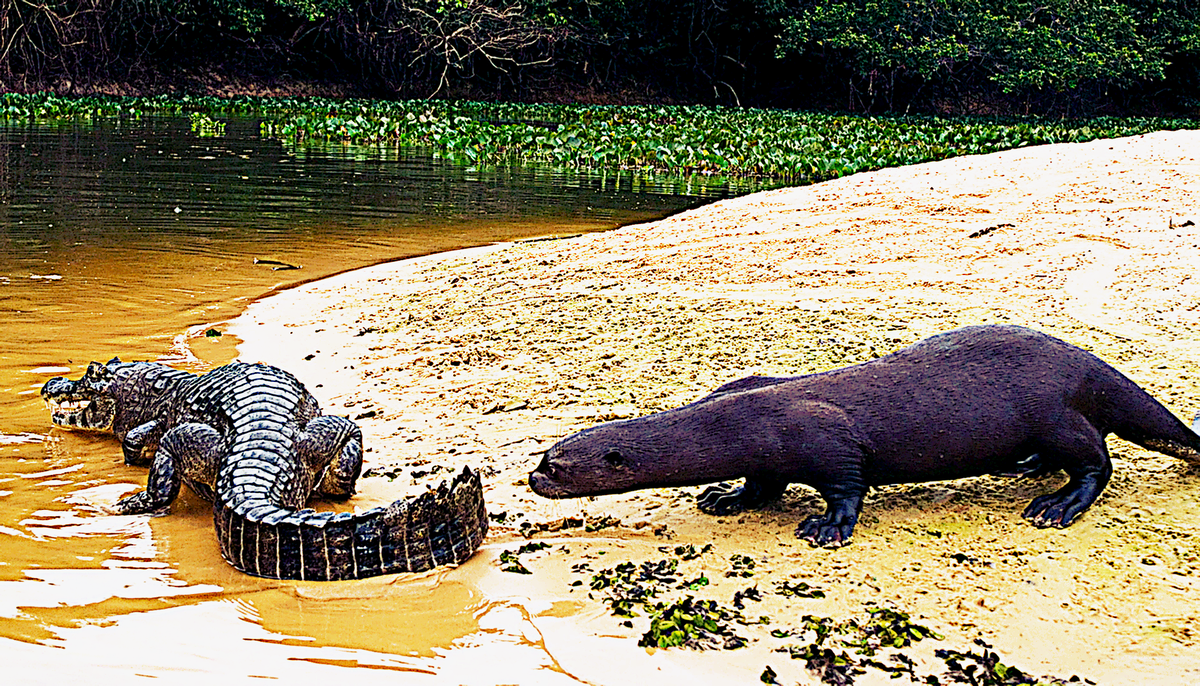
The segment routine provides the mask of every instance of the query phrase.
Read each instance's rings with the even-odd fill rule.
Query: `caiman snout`
[[[40,392],[42,398],[49,403],[53,397],[71,393],[73,389],[74,382],[64,377],[59,376],[49,379],[43,386]]]
[[[92,431],[106,431],[111,429],[115,411],[115,402],[102,393],[98,393],[88,385],[83,383],[89,377],[85,376],[82,380],[73,381],[64,377],[53,377],[45,383],[39,393],[51,412],[52,422],[57,426],[69,429],[80,429]]]

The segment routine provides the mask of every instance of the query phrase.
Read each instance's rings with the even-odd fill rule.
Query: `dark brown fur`
[[[636,419],[606,423],[581,431],[553,445],[529,479],[534,492],[546,497],[561,498],[623,492],[641,488],[696,485],[745,477],[744,487],[716,486],[700,495],[700,509],[715,515],[759,506],[779,496],[791,482],[815,487],[827,502],[827,513],[806,519],[796,534],[820,546],[848,543],[868,486],[953,479],[986,474],[1065,470],[1071,479],[1059,491],[1033,499],[1023,515],[1037,526],[1066,527],[1093,503],[1109,480],[1112,468],[1104,438],[1111,433],[1149,449],[1200,463],[1200,436],[1120,372],[1086,351],[1036,331],[1014,326],[975,326],[947,332],[873,361],[822,373],[796,377],[749,377],[721,386],[714,393],[686,406]]]

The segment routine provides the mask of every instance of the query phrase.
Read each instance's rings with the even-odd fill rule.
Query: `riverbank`
[[[1068,531],[1036,530],[1018,517],[1028,499],[1057,487],[1062,476],[1019,482],[994,477],[878,489],[869,495],[853,546],[815,551],[791,537],[795,524],[820,506],[814,492],[797,486],[766,510],[716,520],[695,510],[693,489],[664,489],[575,501],[548,502],[533,495],[523,481],[542,451],[557,438],[600,421],[638,415],[687,403],[720,384],[751,373],[796,374],[857,362],[960,325],[1001,321],[1031,326],[1096,351],[1185,418],[1200,408],[1200,285],[1193,276],[1200,261],[1200,133],[1174,132],[1087,143],[1037,147],[886,170],[720,202],[653,223],[560,240],[505,244],[383,265],[308,284],[254,303],[228,330],[243,340],[241,357],[291,368],[333,412],[357,417],[370,445],[360,505],[393,499],[466,464],[482,469],[494,523],[485,560],[525,542],[522,533],[554,537],[555,547],[521,556],[533,577],[494,572],[508,597],[537,594],[544,607],[530,617],[562,670],[590,683],[610,682],[613,652],[635,654],[647,619],[610,617],[600,592],[584,597],[592,574],[624,560],[661,559],[660,546],[713,544],[713,550],[679,568],[702,571],[711,584],[688,593],[727,604],[735,591],[757,586],[763,600],[746,603],[745,616],[769,615],[769,625],[736,627],[751,643],[746,649],[700,653],[676,648],[645,657],[647,668],[711,669],[746,682],[770,665],[784,684],[807,678],[802,662],[772,650],[801,638],[772,638],[770,630],[802,626],[802,615],[859,617],[870,604],[899,608],[945,636],[945,644],[963,651],[980,638],[1027,673],[1086,677],[1105,683],[1184,683],[1200,676],[1200,475],[1183,463],[1114,439],[1115,474],[1105,495]],[[826,593],[822,599],[785,598],[773,592],[782,581],[811,584]],[[603,653],[553,648],[574,641],[601,647]],[[931,648],[913,647],[930,659],[918,673],[936,672]],[[756,561],[752,577],[737,565],[734,554]],[[575,517],[600,531],[569,527]]]

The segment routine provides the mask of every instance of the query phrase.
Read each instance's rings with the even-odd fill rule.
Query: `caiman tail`
[[[248,574],[269,578],[324,581],[365,578],[384,574],[425,571],[436,566],[462,563],[472,555],[485,537],[488,525],[480,478],[467,466],[455,478],[424,494],[358,513],[337,513],[282,508],[263,496],[235,498],[236,502],[223,502],[219,497],[214,504],[215,525],[223,557],[236,568]]]

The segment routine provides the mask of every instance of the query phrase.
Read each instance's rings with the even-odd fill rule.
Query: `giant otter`
[[[1113,471],[1104,439],[1110,432],[1141,446],[1200,465],[1200,414],[1191,429],[1125,376],[1092,354],[1047,335],[1017,326],[972,326],[937,335],[883,357],[844,368],[797,377],[752,376],[732,382],[690,405],[634,419],[603,423],[567,437],[550,448],[528,481],[535,493],[552,499],[624,492],[641,488],[694,485],[745,478],[743,487],[714,486],[699,496],[700,509],[711,514],[725,514],[760,506],[780,496],[791,482],[816,488],[827,503],[827,512],[804,520],[795,535],[823,547],[848,543],[868,486],[952,479],[986,474],[1065,470],[1070,479],[1060,490],[1034,499],[1022,515],[1039,527],[1067,527],[1097,499]]]

